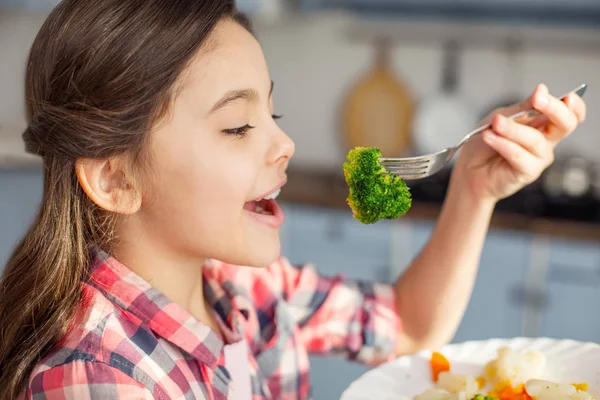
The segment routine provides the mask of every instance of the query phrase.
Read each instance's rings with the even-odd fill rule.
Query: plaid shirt
[[[116,260],[99,250],[95,250],[91,277],[83,286],[83,300],[72,328],[61,343],[36,366],[23,397],[27,399],[226,399],[232,396],[229,373],[224,366],[224,343],[218,335]],[[341,276],[330,278],[320,277],[311,265],[293,267],[284,257],[266,269],[241,267],[210,260],[203,269],[205,298],[212,306],[228,341],[246,340],[248,344],[253,399],[310,399],[309,365],[308,352],[336,354],[368,364],[375,364],[393,358],[400,322],[395,310],[394,292],[391,286],[350,281]]]

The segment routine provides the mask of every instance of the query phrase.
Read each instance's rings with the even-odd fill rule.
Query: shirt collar
[[[152,331],[185,351],[197,360],[215,369],[224,344],[220,337],[207,326],[198,320],[182,307],[172,301],[139,276],[105,252],[95,247],[92,250],[92,268],[89,282],[117,305],[146,323]],[[230,330],[231,335],[239,331],[239,322],[234,311],[239,310],[241,315],[247,318],[248,314],[247,304],[239,300],[240,294],[230,283],[220,286],[211,273],[205,273],[204,286],[206,298]]]

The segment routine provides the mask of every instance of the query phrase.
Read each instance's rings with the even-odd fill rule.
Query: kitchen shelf
[[[283,202],[336,209],[345,209],[351,212],[346,202],[347,192],[347,186],[341,172],[335,172],[312,169],[305,167],[293,167],[288,172],[288,182],[278,198]],[[491,228],[506,229],[532,233],[580,240],[600,242],[600,223],[590,223],[548,218],[532,217],[496,209],[491,222]],[[422,203],[415,200],[410,210],[400,221],[409,220],[435,220],[440,215],[440,205],[432,203]]]
[[[561,26],[538,23],[521,23],[502,21],[491,21],[451,20],[447,18],[437,18],[379,17],[353,15],[349,20],[347,26],[344,30],[343,35],[352,41],[372,41],[383,36],[401,45],[413,45],[438,47],[446,41],[451,40],[460,42],[463,47],[488,49],[492,48],[504,49],[508,39],[515,39],[521,42],[524,51],[533,52],[539,51],[550,52],[588,54],[596,57],[600,49],[600,27],[594,26]]]

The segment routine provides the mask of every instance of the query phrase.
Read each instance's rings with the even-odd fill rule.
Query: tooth
[[[271,194],[266,197],[265,196],[265,200],[275,199],[280,193],[281,190],[279,189],[277,190]]]

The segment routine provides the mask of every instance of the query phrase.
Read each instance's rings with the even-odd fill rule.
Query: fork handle
[[[457,150],[460,147],[466,142],[476,135],[480,134],[491,127],[491,123],[487,123],[471,132],[464,137],[459,143],[456,147]],[[526,116],[527,118],[531,118],[539,114],[535,109],[531,108],[529,109],[520,111],[511,115],[507,116],[508,119],[515,119],[519,117]],[[578,96],[582,97],[586,91],[587,87],[587,84],[581,84],[581,85],[570,91],[566,93],[559,98],[561,100],[565,100],[567,96],[575,92]]]

